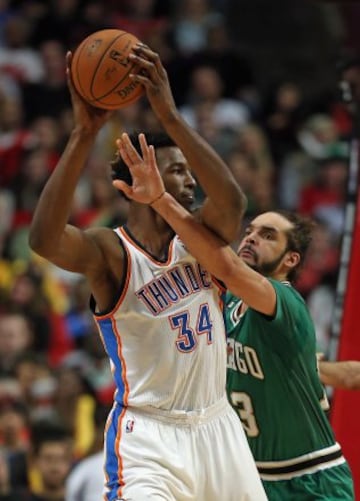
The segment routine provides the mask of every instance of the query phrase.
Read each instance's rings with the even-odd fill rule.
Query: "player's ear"
[[[293,268],[297,266],[300,262],[300,255],[298,252],[294,251],[290,251],[286,253],[284,264],[286,264],[289,268]]]

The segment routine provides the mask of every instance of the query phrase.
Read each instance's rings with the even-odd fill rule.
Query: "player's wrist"
[[[97,135],[97,131],[92,128],[91,128],[80,124],[76,125],[72,131],[72,137],[75,139],[86,140],[93,141]]]
[[[166,192],[165,188],[163,191],[150,202],[149,203],[150,206],[155,208],[154,205],[155,204],[159,203],[164,196]]]

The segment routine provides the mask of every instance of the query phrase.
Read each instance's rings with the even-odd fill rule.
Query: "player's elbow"
[[[243,190],[239,190],[236,195],[232,198],[231,203],[231,210],[233,218],[235,223],[234,224],[239,226],[240,228],[245,213],[247,208],[248,202],[246,195],[241,191]]]
[[[238,197],[234,197],[234,201],[231,205],[230,210],[228,210],[226,216],[225,214],[223,220],[222,233],[222,237],[226,242],[231,243],[237,240],[241,234],[243,219],[247,206],[247,198],[241,191]]]
[[[29,245],[31,250],[40,256],[46,259],[50,259],[50,258],[54,251],[54,244],[52,239],[40,232],[35,228],[31,226],[29,234]]]

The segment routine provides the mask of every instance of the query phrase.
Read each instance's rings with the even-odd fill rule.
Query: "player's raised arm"
[[[154,149],[147,145],[144,135],[139,136],[142,153],[142,157],[137,153],[128,136],[124,134],[118,141],[119,153],[129,168],[133,181],[131,187],[123,181],[113,181],[114,186],[124,192],[127,197],[138,202],[148,204],[161,215],[180,237],[184,242],[192,255],[210,272],[219,279],[223,281],[230,290],[246,300],[247,304],[254,306],[257,310],[269,315],[273,313],[276,301],[275,291],[268,280],[245,264],[243,260],[237,256],[230,246],[210,230],[183,207],[167,192],[157,166]]]
[[[88,105],[75,91],[72,85],[70,74],[71,54],[67,53],[67,68],[68,82],[72,99],[75,125],[65,149],[57,165],[49,179],[41,195],[34,214],[31,226],[29,239],[31,248],[40,255],[61,267],[75,272],[84,273],[99,260],[103,259],[96,242],[97,237],[91,233],[87,233],[67,224],[71,209],[75,189],[98,131],[109,117],[109,113]]]
[[[140,43],[134,50],[135,53],[129,56],[139,67],[141,71],[132,77],[134,81],[139,82],[145,87],[148,99],[154,112],[164,127],[166,131],[182,151],[193,171],[199,183],[206,194],[207,198],[201,210],[201,219],[227,242],[231,242],[238,236],[242,219],[246,206],[246,198],[227,166],[209,144],[201,138],[199,134],[187,124],[181,116],[176,107],[170,87],[166,71],[162,64],[159,55]]]

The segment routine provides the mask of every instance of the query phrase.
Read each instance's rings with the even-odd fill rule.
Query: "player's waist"
[[[307,474],[311,474],[318,471],[334,467],[344,463],[345,462],[340,445],[336,442],[334,445],[297,457],[280,461],[256,461],[256,465],[262,480],[273,481],[286,480]]]
[[[161,409],[151,406],[131,407],[131,411],[148,417],[154,419],[169,423],[170,422],[175,424],[191,425],[202,424],[220,415],[231,408],[226,396],[225,396],[212,405],[201,409],[191,410],[167,410]]]

